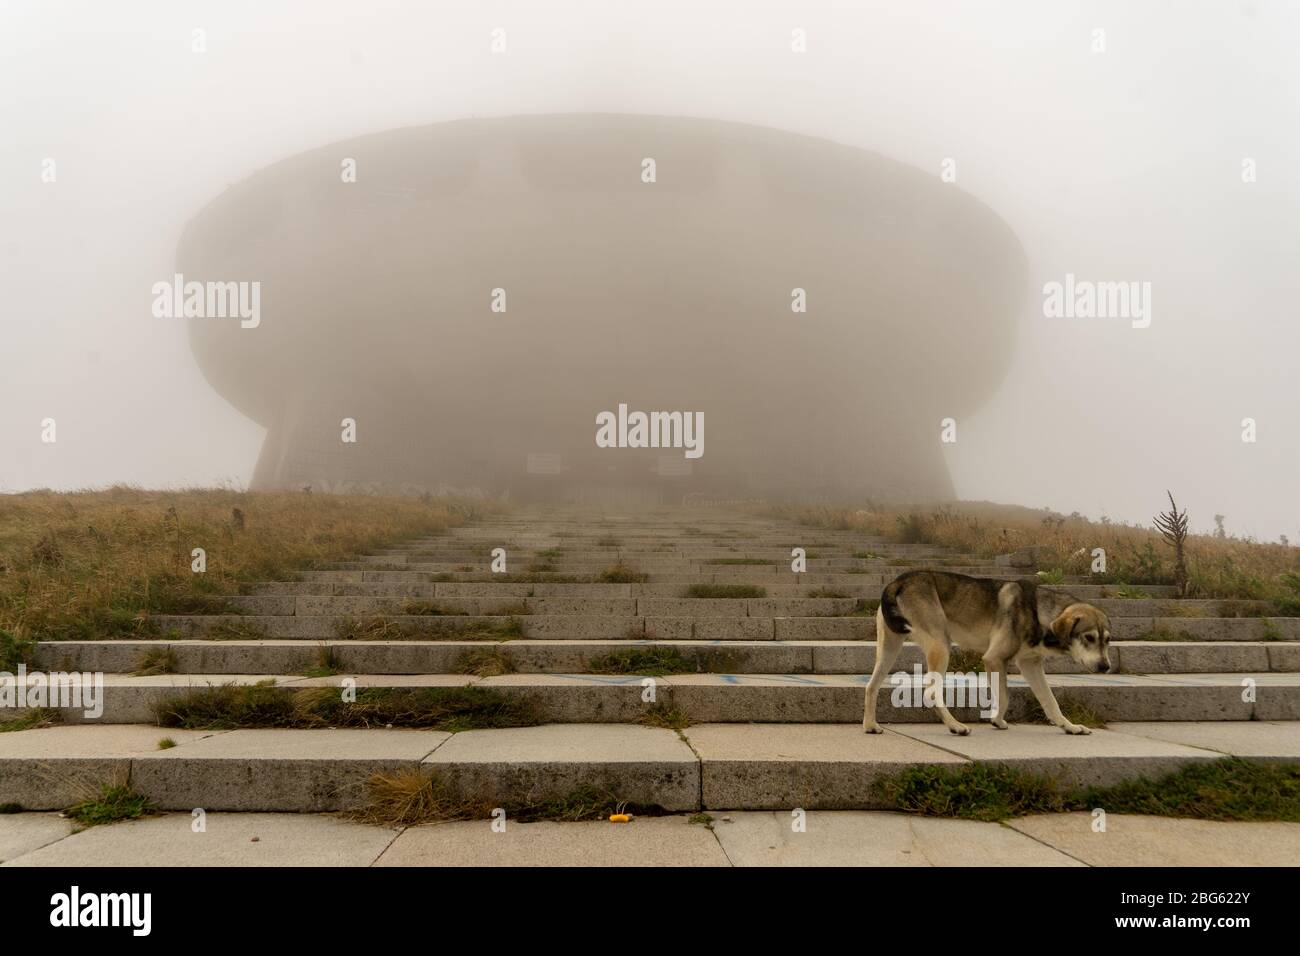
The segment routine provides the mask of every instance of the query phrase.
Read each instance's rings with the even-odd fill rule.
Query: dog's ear
[[[1061,646],[1067,645],[1082,615],[1076,612],[1072,613],[1067,611],[1058,616],[1050,625],[1050,629],[1057,644]]]

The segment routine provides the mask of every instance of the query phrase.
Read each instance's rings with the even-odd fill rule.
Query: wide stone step
[[[468,615],[395,614],[382,616],[385,627],[401,633],[389,633],[383,629],[366,635],[377,639],[463,637],[492,640],[516,637],[580,640],[597,639],[851,641],[875,639],[875,619],[869,615],[814,617],[745,616],[731,617],[690,616],[532,615]],[[320,640],[343,637],[349,621],[375,626],[376,617],[340,615],[158,615],[151,618],[163,639],[243,639],[290,638]],[[1113,640],[1236,641],[1300,641],[1300,618],[1177,618],[1115,617],[1111,619]]]
[[[524,576],[527,582],[539,585],[584,585],[599,584],[599,572],[584,574],[549,572],[532,572],[521,569],[497,576],[484,567],[466,572],[457,571],[435,572],[410,570],[338,570],[318,569],[302,573],[303,581],[341,584],[390,583],[507,584],[512,576]],[[798,582],[804,586],[848,586],[870,584],[882,586],[898,576],[897,572],[866,569],[859,572],[828,572],[810,571],[796,575],[788,569],[779,574],[771,569],[740,566],[718,568],[711,566],[700,571],[677,573],[645,573],[645,583],[685,586],[698,583],[734,583],[767,586]],[[965,569],[961,572],[1001,580],[1018,580],[1022,575],[1002,573],[984,573],[982,569]]]
[[[1078,738],[1044,726],[1015,726],[1004,732],[979,725],[966,737],[953,737],[939,725],[894,723],[878,736],[844,724],[704,724],[685,728],[681,737],[669,730],[628,725],[575,724],[446,733],[422,730],[297,730],[165,731],[176,746],[159,750],[160,729],[140,726],[55,727],[0,735],[0,801],[34,811],[66,808],[107,783],[125,784],[163,810],[330,812],[364,805],[368,782],[374,773],[415,772],[440,781],[446,794],[485,807],[514,807],[561,799],[594,787],[630,804],[672,811],[768,809],[877,809],[884,806],[875,784],[885,777],[918,765],[955,768],[972,763],[998,764],[1054,777],[1065,785],[1106,786],[1141,777],[1156,778],[1188,765],[1235,756],[1256,760],[1300,760],[1295,724],[1238,721],[1230,723],[1125,723]]]
[[[144,677],[104,674],[101,701],[71,695],[81,676],[51,674],[47,698],[26,696],[30,706],[52,706],[66,722],[154,723],[157,705],[192,692],[226,684],[274,683],[284,693],[310,688],[369,687],[373,688],[482,687],[522,701],[538,719],[550,722],[637,722],[659,708],[679,712],[693,722],[861,722],[866,675],[794,674],[688,674],[646,679],[635,675],[513,674],[481,678],[452,674],[334,676],[313,678],[291,675],[200,675],[168,674]],[[1262,672],[1249,674],[1088,675],[1058,674],[1051,679],[1058,699],[1088,708],[1106,720],[1300,720],[1300,674]],[[913,674],[897,673],[880,692],[877,711],[881,722],[935,720],[933,710],[923,704],[919,669]],[[959,706],[950,707],[960,720],[978,720],[977,675],[951,675]],[[1017,674],[1009,678],[1010,721],[1017,722],[1034,710],[1033,696]]]
[[[331,641],[279,640],[253,641],[117,641],[42,642],[36,646],[34,665],[43,670],[131,673],[141,669],[165,651],[170,651],[172,671],[184,674],[285,674],[307,672],[329,659],[342,674],[427,674],[456,672],[470,668],[486,654],[498,655],[516,671],[526,673],[562,673],[590,671],[595,663],[609,670],[609,656],[663,651],[678,656],[699,672],[750,674],[788,673],[869,674],[875,663],[874,641],[602,641],[522,640],[500,641]],[[1300,672],[1300,642],[1132,642],[1112,643],[1109,656],[1116,673],[1154,674],[1234,672]],[[919,648],[910,642],[904,646],[894,667],[906,671],[924,662]],[[1082,669],[1068,658],[1048,658],[1048,673],[1079,673]]]
[[[635,598],[640,597],[679,598],[690,585],[700,583],[719,583],[693,577],[677,583],[667,582],[628,584],[602,583],[529,583],[502,581],[456,582],[369,582],[349,583],[325,581],[259,582],[248,586],[250,594],[243,597],[300,596],[402,597],[430,599],[434,597],[496,597]],[[879,599],[883,584],[871,575],[832,576],[822,575],[792,575],[788,582],[766,582],[762,584],[767,597],[787,599],[810,596],[811,591],[833,591],[837,595],[859,599]],[[1090,600],[1113,596],[1116,589],[1109,585],[1064,585],[1051,589],[1066,591],[1081,599]],[[239,603],[240,607],[254,607],[258,605]]]

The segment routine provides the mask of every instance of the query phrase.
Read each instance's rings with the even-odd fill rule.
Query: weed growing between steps
[[[345,640],[376,641],[410,640],[431,641],[445,640],[456,641],[490,640],[524,637],[524,623],[514,616],[478,617],[465,622],[445,621],[434,618],[428,622],[396,621],[382,616],[363,619],[346,618],[338,623],[335,628],[337,638]]]
[[[157,633],[149,615],[228,613],[224,597],[255,581],[293,579],[303,568],[347,558],[405,538],[443,533],[497,507],[487,502],[291,492],[244,492],[220,489],[151,492],[117,486],[103,491],[64,493],[42,491],[0,496],[0,620],[0,629],[18,638],[53,640],[145,637]],[[206,571],[197,574],[190,569],[195,547],[206,551]]]
[[[736,652],[719,649],[702,649],[692,657],[684,656],[676,647],[637,647],[617,651],[589,659],[584,669],[584,673],[634,675],[655,677],[691,673],[731,673],[738,665],[741,657]]]
[[[680,732],[692,725],[689,717],[682,711],[669,708],[665,705],[660,704],[646,710],[639,719],[638,723],[648,727],[668,729]]]
[[[615,674],[653,676],[660,676],[695,672],[695,664],[682,655],[676,648],[662,647],[624,649],[592,658],[587,663],[585,672],[596,674]]]
[[[146,798],[137,794],[126,785],[104,785],[96,795],[76,804],[64,811],[64,815],[84,828],[127,820],[138,819],[152,813],[153,809]]]
[[[1255,763],[1234,757],[1189,765],[1158,780],[1140,779],[1102,788],[1063,787],[1051,778],[997,764],[972,763],[956,769],[931,766],[914,766],[875,782],[874,792],[889,808],[919,814],[996,822],[1030,814],[1104,809],[1107,813],[1137,814],[1222,821],[1300,821],[1300,766],[1293,764]]]
[[[589,575],[578,576],[574,575],[527,573],[503,573],[499,574],[482,575],[464,579],[467,583],[511,583],[538,584],[542,583],[579,584],[602,583],[602,579]]]
[[[61,715],[57,710],[50,708],[34,708],[26,711],[20,716],[6,720],[0,720],[0,733],[43,728],[56,725],[61,722]]]
[[[1071,722],[1095,729],[1105,729],[1107,725],[1102,715],[1073,698],[1066,692],[1057,691],[1055,695],[1063,715]],[[1050,724],[1037,699],[1026,699],[1023,713],[1018,717],[1018,722],[1036,724]]]
[[[263,627],[255,622],[241,620],[237,618],[223,618],[207,631],[199,636],[204,639],[221,641],[226,640],[236,641],[249,640],[266,640],[268,636]]]
[[[313,664],[303,672],[303,676],[317,678],[335,676],[343,672],[342,663],[333,649],[327,645],[321,645],[316,650]]]
[[[460,616],[467,616],[469,612],[452,608],[438,602],[430,601],[410,600],[403,605],[402,613],[406,615]]]
[[[933,766],[915,766],[875,781],[873,794],[889,808],[917,814],[988,821],[997,821],[1035,813],[1061,812],[1070,809],[1066,797],[1050,779],[997,764],[972,763],[955,770]]]
[[[706,560],[702,563],[710,565],[731,566],[765,566],[769,567],[781,563],[773,560],[750,558],[715,558]]]
[[[504,809],[508,820],[515,822],[573,822],[605,820],[613,813],[631,813],[644,816],[663,813],[660,807],[631,804],[604,787],[585,786],[558,797],[534,802],[495,801],[460,796],[438,773],[424,770],[402,770],[374,775],[367,781],[365,803],[343,815],[359,822],[388,827],[408,826],[457,820],[490,820],[495,809]]]
[[[179,664],[175,651],[168,646],[154,648],[149,648],[141,653],[134,671],[134,676],[153,676],[178,672]]]
[[[499,649],[485,649],[469,650],[460,655],[452,666],[452,673],[481,677],[491,677],[514,673],[516,669],[513,660]]]
[[[193,691],[155,705],[156,722],[163,727],[193,729],[285,728],[302,729],[335,727],[352,728],[420,728],[455,732],[472,729],[534,726],[542,722],[529,699],[481,687],[357,688],[355,701],[345,701],[338,687],[290,689],[266,683],[252,685],[223,685]]]
[[[1123,782],[1113,787],[1086,791],[1079,802],[1082,810],[1101,806],[1109,813],[1139,814],[1227,821],[1283,821],[1300,822],[1300,765],[1256,762],[1237,758],[1224,759],[1192,764],[1158,781],[1143,779]]]
[[[684,590],[683,597],[688,598],[715,599],[764,598],[768,595],[766,589],[760,586],[740,584],[693,584]]]
[[[599,583],[645,583],[648,579],[648,575],[638,571],[631,566],[620,560],[602,572],[598,577]]]

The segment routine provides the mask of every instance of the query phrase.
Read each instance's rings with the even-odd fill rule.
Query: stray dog
[[[981,654],[990,680],[997,674],[991,723],[997,729],[1007,729],[1007,665],[1015,662],[1051,723],[1069,734],[1089,734],[1089,728],[1070,722],[1061,711],[1045,678],[1042,661],[1046,655],[1066,655],[1093,672],[1104,673],[1111,669],[1107,653],[1111,625],[1105,612],[1065,594],[1041,589],[1034,580],[1002,581],[929,570],[905,572],[885,587],[876,617],[876,661],[866,692],[863,728],[866,733],[882,733],[876,719],[877,693],[905,640],[910,639],[922,647],[928,672],[939,674],[936,708],[951,733],[965,735],[970,729],[955,719],[944,704],[942,677],[948,664],[950,643]]]

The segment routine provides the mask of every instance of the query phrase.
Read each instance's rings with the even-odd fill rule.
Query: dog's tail
[[[886,626],[893,632],[897,634],[908,634],[912,629],[911,625],[901,613],[898,604],[898,593],[900,589],[900,580],[895,580],[884,588],[880,603],[880,610]]]

